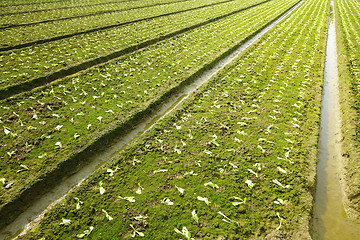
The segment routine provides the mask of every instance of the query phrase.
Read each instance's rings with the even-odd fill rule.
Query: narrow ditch
[[[29,91],[37,87],[45,85],[52,82],[98,65],[103,64],[112,60],[120,57],[134,52],[150,46],[179,35],[184,33],[217,21],[265,3],[272,0],[266,0],[266,1],[258,3],[254,5],[231,12],[227,14],[210,19],[206,21],[175,31],[165,35],[160,36],[156,38],[148,40],[136,45],[133,45],[124,49],[118,50],[106,55],[102,56],[82,62],[79,64],[60,69],[48,75],[35,78],[28,81],[17,84],[12,85],[4,88],[0,88],[0,100],[2,100],[23,92]]]
[[[360,224],[357,224],[348,219],[344,209],[343,200],[344,196],[341,181],[342,171],[344,171],[341,160],[341,141],[342,137],[341,128],[341,116],[339,94],[339,88],[337,51],[335,21],[334,1],[330,2],[330,12],[324,74],[324,81],[321,111],[321,117],[319,141],[318,147],[317,186],[315,200],[314,223],[314,228],[313,239],[339,240],[337,239],[348,240],[359,239],[360,235]]]
[[[41,220],[42,216],[69,193],[74,188],[91,175],[95,171],[113,157],[123,150],[125,147],[154,126],[159,120],[163,118],[180,104],[198,88],[232,61],[240,54],[292,12],[304,1],[302,0],[288,10],[270,24],[248,40],[242,44],[225,57],[220,60],[210,68],[204,71],[189,84],[186,85],[174,94],[168,97],[162,105],[151,114],[147,116],[128,133],[120,137],[115,141],[104,151],[94,154],[86,161],[86,165],[81,166],[80,170],[71,176],[64,178],[52,189],[37,200],[26,210],[21,214],[10,224],[0,230],[0,239],[16,239],[17,236],[25,234],[28,230]]]
[[[113,10],[101,11],[93,13],[76,16],[73,16],[61,18],[51,19],[40,21],[30,22],[26,23],[12,24],[1,26],[0,29],[1,30],[18,27],[21,27],[35,25],[45,23],[60,21],[74,19],[88,17],[95,16],[112,13],[121,12],[132,10],[140,9],[158,6],[166,5],[183,2],[189,1],[191,0],[179,0],[177,1],[151,4],[149,5],[132,7],[124,9]],[[59,10],[57,9],[47,9],[47,11],[55,10]],[[21,12],[24,13],[33,13],[31,12]],[[4,16],[2,15],[0,14],[0,16]],[[67,7],[70,8],[71,10],[71,7]],[[62,8],[65,9],[67,8]]]
[[[69,38],[71,37],[94,32],[113,28],[131,24],[134,23],[150,20],[162,17],[173,15],[175,14],[187,12],[204,8],[213,6],[225,3],[234,1],[236,0],[225,0],[225,1],[213,3],[192,8],[172,12],[144,18],[128,21],[110,25],[108,25],[96,28],[86,30],[78,32],[66,34],[45,39],[38,40],[30,42],[23,43],[11,46],[3,47],[0,48],[0,53],[12,50],[19,49],[31,46],[45,43],[59,40]],[[233,12],[241,11],[262,4],[272,0],[267,0],[265,1]]]

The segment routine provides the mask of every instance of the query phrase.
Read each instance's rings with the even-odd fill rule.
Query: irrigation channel
[[[42,196],[37,200],[25,211],[15,219],[12,223],[0,230],[0,239],[15,239],[20,235],[24,234],[41,220],[42,216],[56,204],[62,200],[73,189],[79,185],[95,171],[125,148],[129,144],[135,140],[141,135],[154,126],[159,120],[163,118],[180,104],[202,85],[206,82],[256,41],[286,17],[300,5],[304,1],[300,1],[294,6],[283,14],[275,21],[260,31],[250,39],[244,43],[227,56],[215,64],[212,68],[205,71],[190,84],[184,87],[174,95],[169,97],[165,103],[155,112],[148,116],[131,131],[114,142],[109,148],[104,151],[92,156],[92,158],[87,160],[87,165],[83,166],[79,171],[72,175],[60,180],[58,185]]]
[[[327,43],[324,76],[324,82],[321,111],[321,118],[318,155],[319,160],[317,174],[317,187],[315,200],[314,233],[313,239],[326,240],[351,240],[360,238],[360,224],[355,223],[348,219],[342,202],[344,197],[340,179],[341,179],[341,171],[343,168],[341,158],[341,116],[339,96],[339,85],[337,63],[337,53],[335,19],[334,2],[331,0]]]

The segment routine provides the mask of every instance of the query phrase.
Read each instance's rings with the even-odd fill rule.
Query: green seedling
[[[175,232],[180,234],[184,236],[185,238],[189,240],[192,239],[191,236],[191,234],[186,227],[183,227],[181,232],[179,229],[175,228],[174,229]]]
[[[19,170],[18,169],[17,173],[21,173],[20,172],[29,170],[29,168],[25,165],[22,164],[19,166],[23,168]]]
[[[247,184],[250,189],[252,189],[254,187],[254,183],[250,180],[246,180],[245,183]]]
[[[118,198],[129,201],[129,202],[134,203],[136,201],[134,196],[128,197],[124,197],[118,196]]]
[[[274,203],[280,205],[284,205],[286,201],[285,201],[282,199],[278,198],[278,199],[274,201]]]
[[[166,198],[165,198],[161,200],[161,203],[166,205],[170,205],[170,206],[174,204],[170,199]]]
[[[249,172],[253,174],[257,177],[258,177],[258,174],[251,169],[247,169]]]
[[[132,235],[133,238],[134,236],[135,238],[136,234],[140,236],[140,237],[144,237],[145,236],[144,233],[137,231],[131,223],[130,226],[133,230],[134,231]]]
[[[277,168],[278,170],[279,171],[285,174],[287,174],[287,170],[282,168],[278,166]]]
[[[80,234],[77,234],[77,238],[81,239],[85,237],[86,236],[87,236],[93,231],[94,227],[92,225],[89,229],[89,230],[82,231],[84,232]]]
[[[7,152],[7,153],[10,158],[14,155],[15,155],[15,151],[10,151],[12,152]]]
[[[207,182],[209,183],[205,183],[204,186],[209,186],[213,188],[214,190],[216,188],[217,189],[220,187],[218,185],[211,182]]]
[[[192,213],[192,217],[197,224],[199,224],[199,218],[197,214],[196,215],[196,210],[193,210]]]
[[[99,189],[101,195],[103,195],[105,193],[105,189],[102,187],[103,183],[101,180],[99,183],[100,188]]]
[[[141,215],[134,217],[134,219],[139,221],[144,220],[148,218],[148,216],[144,216]]]
[[[185,171],[184,176],[189,175],[193,176],[197,176],[199,174],[194,173],[194,171],[189,171],[191,172],[186,172]]]
[[[144,188],[140,186],[140,183],[138,183],[138,188],[136,192],[136,194],[142,194],[142,190],[144,190]]]
[[[107,212],[106,210],[102,209],[102,212],[105,213],[106,218],[110,221],[114,220],[113,219]]]
[[[116,171],[111,169],[107,169],[106,172],[109,173],[109,176],[112,177]]]
[[[197,199],[200,201],[206,202],[204,203],[209,206],[209,205],[211,202],[205,197],[198,196]]]
[[[232,202],[232,205],[235,206],[243,204],[247,203],[246,202],[247,198],[242,199],[238,197],[234,196],[232,197],[235,199],[240,201],[234,202]]]
[[[279,218],[279,223],[280,221],[278,228],[277,226],[277,230],[281,230],[279,229],[281,228],[283,219],[281,218],[278,212],[276,212],[277,217]]]
[[[54,148],[62,148],[62,146],[61,142],[56,142],[55,145],[56,147]]]
[[[290,188],[290,185],[287,185],[285,186],[282,184],[276,179],[275,179],[273,180],[272,181],[272,182],[278,185],[283,188]]]
[[[184,189],[179,187],[175,185],[175,187],[180,193],[182,196],[184,193]]]
[[[71,220],[69,219],[65,219],[63,218],[61,223],[60,224],[60,225],[64,225],[67,226],[71,224]]]
[[[77,201],[76,208],[78,211],[80,209],[82,204],[84,203],[78,199],[80,198],[75,197],[73,198]]]
[[[238,223],[234,221],[229,218],[221,212],[220,211],[217,213],[224,217],[222,220],[223,221],[230,224],[234,224]]]

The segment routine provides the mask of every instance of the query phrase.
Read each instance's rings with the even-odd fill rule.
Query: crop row
[[[214,78],[195,95],[188,100],[182,108],[162,121],[95,175],[58,206],[47,214],[38,227],[30,234],[20,239],[27,239],[58,236],[65,239],[88,236],[95,239],[127,238],[131,236],[144,236],[149,239],[235,239],[262,238],[305,239],[310,237],[303,228],[309,223],[312,199],[310,189],[315,180],[309,176],[315,173],[316,157],[316,142],[320,109],[320,100],[325,51],[326,29],[328,17],[328,1],[305,0],[303,5],[252,48]]]
[[[64,20],[55,22],[48,22],[35,25],[23,26],[0,30],[0,38],[2,39],[1,46],[14,46],[30,42],[62,36],[90,30],[95,28],[96,29],[110,25],[120,24],[153,17],[159,15],[170,14],[182,11],[190,10],[194,8],[206,6],[212,4],[220,4],[223,2],[219,0],[192,0],[194,1],[172,3],[173,4],[150,7],[145,9],[135,9],[123,12],[117,12],[80,18]],[[228,7],[236,8],[236,0],[232,0],[233,5]],[[229,0],[224,1],[228,2]]]
[[[340,0],[336,1],[338,9],[337,21],[340,37],[338,42],[340,54],[340,74],[342,94],[341,98],[347,100],[342,102],[343,118],[344,125],[343,130],[346,139],[343,143],[343,157],[346,159],[344,168],[346,172],[344,176],[347,186],[345,190],[347,199],[346,201],[347,209],[347,213],[353,218],[360,219],[360,174],[359,170],[360,164],[359,158],[360,146],[360,125],[359,123],[360,109],[360,51],[359,47],[360,41],[360,3],[357,1],[348,1]]]
[[[214,61],[220,56],[281,14],[295,2],[284,2],[280,0],[275,0],[249,10],[194,30],[174,38],[121,58],[117,60],[82,73],[62,80],[52,85],[1,102],[1,123],[3,127],[1,134],[1,151],[0,172],[1,178],[6,178],[5,187],[0,189],[1,195],[0,199],[2,207],[20,193],[53,170],[72,155],[86,148],[97,139],[111,130],[121,126],[156,101],[163,95],[175,88],[206,65]]]
[[[131,2],[135,0],[92,0],[72,1],[61,0],[57,1],[22,1],[24,2],[18,1],[14,2],[9,0],[7,4],[6,1],[1,1],[0,6],[0,14],[5,13],[14,13],[19,12],[34,11],[50,9],[56,8],[77,7],[95,5],[104,4],[121,3]]]
[[[94,32],[56,41],[17,50],[10,51],[0,55],[0,66],[2,70],[0,73],[0,89],[8,86],[15,85],[56,72],[63,69],[103,55],[108,55],[116,51],[121,51],[132,46],[184,29],[204,23],[212,19],[216,20],[221,17],[230,13],[235,12],[248,7],[256,1],[234,1],[237,5],[236,8],[231,8],[233,3],[228,3],[217,5],[212,7],[199,9],[191,11],[139,22],[123,26],[102,31]]]
[[[97,15],[101,15],[107,13],[118,12],[122,12],[128,10],[142,8],[153,7],[153,6],[169,4],[176,2],[181,2],[178,0],[145,0],[147,1],[124,2],[126,3],[118,2],[107,4],[101,4],[88,6],[74,7],[69,7],[57,9],[49,9],[40,11],[19,13],[15,14],[7,13],[1,18],[0,28],[9,27],[15,27],[21,25],[31,25],[38,24],[43,22],[56,21],[63,20],[71,18],[80,18],[88,16]],[[181,0],[184,1],[189,1],[187,0]]]

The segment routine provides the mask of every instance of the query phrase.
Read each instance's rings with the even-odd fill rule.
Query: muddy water
[[[336,43],[335,21],[334,2],[330,3],[330,14],[326,54],[321,114],[321,126],[319,140],[319,160],[317,173],[318,179],[315,201],[314,234],[313,238],[320,240],[351,240],[360,239],[360,225],[350,221],[347,217],[343,204],[343,193],[340,179],[342,167],[341,162],[341,117],[339,95]]]
[[[48,210],[58,202],[62,200],[71,190],[77,186],[88,177],[97,169],[102,166],[105,162],[113,157],[123,150],[127,145],[133,141],[139,136],[151,128],[161,119],[173,110],[194,92],[198,88],[233,60],[246,49],[288,15],[300,5],[304,1],[302,1],[286,12],[278,19],[236,49],[229,55],[221,60],[212,68],[204,72],[190,84],[186,86],[179,92],[168,98],[168,100],[154,113],[145,119],[130,132],[120,138],[104,152],[99,153],[87,161],[87,165],[82,167],[78,172],[66,178],[59,180],[59,184],[53,189],[38,200],[12,223],[0,231],[0,239],[14,239],[18,236],[23,234],[37,223]]]

